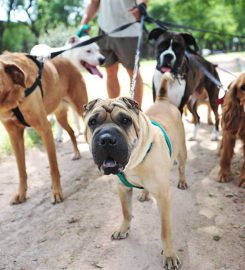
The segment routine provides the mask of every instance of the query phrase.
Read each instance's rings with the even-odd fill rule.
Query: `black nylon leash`
[[[50,58],[53,58],[66,51],[70,50],[84,46],[88,45],[97,41],[104,37],[109,35],[123,30],[138,22],[134,21],[136,22],[130,22],[132,23],[125,24],[109,32],[110,33],[104,33],[103,31],[103,34],[93,37],[85,41],[79,43],[71,47],[70,46],[66,46],[61,48],[57,48],[57,51],[54,50],[54,51],[50,53]]]
[[[217,86],[224,89],[224,88],[220,81],[215,78],[201,63],[194,58],[192,54],[186,51],[185,52],[186,57],[190,60],[203,72],[206,77],[210,80]]]

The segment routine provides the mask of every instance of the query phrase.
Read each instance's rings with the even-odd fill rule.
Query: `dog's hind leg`
[[[182,143],[181,148],[177,158],[178,160],[178,165],[179,177],[178,188],[183,190],[188,188],[187,182],[186,181],[185,172],[185,168],[187,156],[187,153],[185,145],[185,141],[183,142]]]
[[[10,137],[11,144],[13,148],[15,154],[15,158],[16,158],[19,175],[19,187],[18,191],[13,197],[10,202],[12,203],[10,204],[18,204],[23,202],[26,200],[27,182],[27,177],[25,160],[24,139],[24,128],[21,128],[10,123],[4,123],[4,125]]]
[[[189,102],[188,100],[187,106],[189,110],[192,114],[193,115],[193,119],[194,125],[191,137],[187,140],[192,141],[196,140],[196,136],[198,128],[198,125],[200,121],[200,118],[197,112],[197,100],[194,98],[190,97]]]
[[[217,102],[219,94],[219,90],[213,83],[209,83],[209,84],[206,88],[208,94],[210,105],[215,117],[215,123],[211,136],[211,140],[213,141],[217,141],[219,137],[219,119],[218,108],[218,104]],[[217,79],[219,79],[218,76],[217,74]]]
[[[130,228],[130,224],[132,217],[132,189],[127,188],[119,184],[118,185],[118,192],[120,199],[122,210],[123,216],[123,220],[121,224],[117,230],[112,234],[112,239],[116,240],[125,239],[128,235],[129,230]]]
[[[67,115],[67,111],[62,109],[62,105],[55,111],[55,115],[58,122],[61,126],[61,127],[65,129],[69,135],[72,142],[74,151],[74,155],[72,159],[72,160],[76,160],[81,158],[81,157],[77,144],[76,138],[73,130],[69,124],[68,122]]]
[[[83,117],[83,106],[88,103],[88,99],[86,87],[85,83],[82,77],[82,75],[79,81],[78,79],[78,81],[69,92],[68,95],[69,100],[72,104],[79,116]]]

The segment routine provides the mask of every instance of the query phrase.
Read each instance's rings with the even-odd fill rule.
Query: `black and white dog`
[[[175,104],[179,109],[182,114],[183,108],[187,103],[188,108],[193,115],[195,126],[191,139],[195,140],[198,122],[200,118],[197,113],[197,100],[200,95],[206,88],[212,110],[215,116],[215,127],[210,140],[218,140],[218,134],[219,119],[218,110],[218,106],[217,102],[219,93],[219,88],[205,76],[203,72],[193,63],[192,59],[193,58],[197,60],[203,66],[219,81],[219,77],[214,65],[206,60],[197,53],[198,47],[194,38],[190,33],[182,33],[170,32],[160,28],[156,28],[149,33],[149,40],[155,40],[156,44],[156,52],[157,64],[153,79],[153,100],[157,96],[156,89],[158,89],[162,75],[167,72],[171,73],[172,77],[168,91],[168,96],[171,102]],[[186,53],[190,54],[192,58],[191,58],[187,57]]]

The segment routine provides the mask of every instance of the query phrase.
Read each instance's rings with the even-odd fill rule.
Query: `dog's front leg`
[[[227,133],[228,132],[223,132],[222,145],[221,143],[222,147],[220,153],[220,165],[219,178],[219,182],[228,182],[230,179],[230,170],[231,162],[234,151],[233,149],[234,149],[236,138],[235,136]]]
[[[164,190],[160,191],[157,197],[157,201],[160,213],[161,219],[161,237],[163,242],[163,246],[165,246],[164,251],[164,257],[163,264],[165,269],[168,270],[174,269],[178,269],[180,265],[180,261],[176,254],[175,255],[174,249],[172,243],[171,221],[170,212],[170,194],[167,189],[164,186]]]
[[[50,166],[50,170],[52,181],[52,200],[51,198],[52,203],[58,203],[62,201],[63,199],[61,186],[60,181],[60,174],[58,168],[56,153],[56,151],[53,136],[51,126],[47,119],[45,117],[44,121],[37,130],[38,130],[41,136],[47,152]]]
[[[27,182],[27,177],[25,160],[24,139],[24,128],[22,128],[18,127],[13,124],[6,123],[4,124],[9,134],[11,143],[12,146],[14,151],[18,169],[19,175],[19,187],[18,191],[13,197],[10,202],[12,204],[18,204],[23,202],[26,200]]]
[[[120,184],[118,184],[118,192],[120,199],[122,210],[123,216],[123,220],[121,224],[117,230],[112,234],[112,239],[116,240],[125,239],[128,235],[130,227],[130,223],[132,218],[132,189],[127,188],[123,186]]]

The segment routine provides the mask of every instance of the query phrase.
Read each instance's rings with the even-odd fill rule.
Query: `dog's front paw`
[[[72,158],[72,160],[79,160],[81,157],[81,155],[79,151],[75,152]]]
[[[53,192],[51,202],[53,204],[59,203],[63,201],[63,197],[61,189],[59,190],[53,190]]]
[[[129,233],[129,228],[125,231],[121,231],[119,230],[114,232],[111,237],[112,240],[119,240],[127,238]]]
[[[142,189],[142,191],[138,197],[137,196],[138,201],[142,202],[149,201],[150,200],[149,193],[149,192],[144,189],[143,191]]]
[[[178,188],[183,190],[188,189],[188,186],[186,182],[184,181],[179,181],[177,188],[178,186]]]
[[[14,204],[18,204],[22,203],[26,201],[26,192],[22,192],[24,193],[16,193],[10,201],[10,203],[14,205]]]
[[[243,177],[239,182],[239,187],[245,188],[245,179]]]
[[[227,172],[220,171],[219,174],[219,176],[218,181],[222,183],[225,183],[230,181],[230,177],[228,176],[231,175]]]
[[[180,265],[180,261],[177,255],[173,254],[175,255],[171,256],[165,257],[163,263],[164,269],[169,270],[175,270],[179,269]]]

